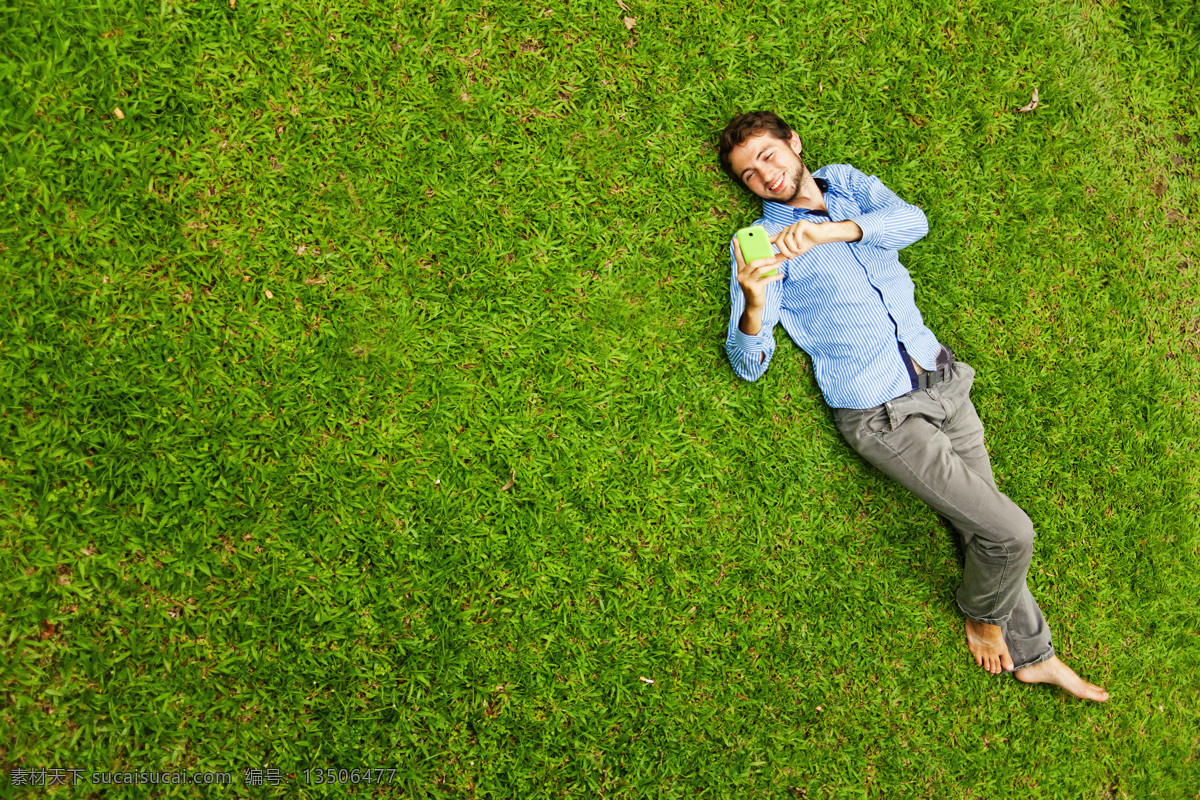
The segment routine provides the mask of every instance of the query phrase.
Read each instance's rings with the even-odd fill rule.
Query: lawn
[[[74,3],[14,0],[0,11],[0,765],[5,796],[43,796],[35,771],[77,769],[77,795],[542,798],[1200,798],[1200,231],[1200,7],[1188,0],[1004,2],[730,3],[227,0]],[[808,166],[851,162],[927,212],[930,234],[902,252],[927,326],[978,372],[974,393],[1000,488],[1031,515],[1038,532],[1029,580],[1065,662],[1113,694],[1104,706],[980,671],[969,657],[954,596],[962,568],[952,532],[935,514],[859,458],[838,435],[805,356],[778,327],[772,368],[754,384],[736,378],[725,355],[731,234],[759,216],[759,205],[716,168],[716,135],[735,112],[773,108],[801,132]],[[102,772],[229,772],[228,786],[103,786]]]

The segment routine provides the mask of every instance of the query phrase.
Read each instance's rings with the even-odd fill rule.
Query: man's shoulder
[[[860,172],[853,165],[846,163],[824,165],[812,174],[814,178],[821,178],[831,183],[839,184],[849,182],[851,178]]]

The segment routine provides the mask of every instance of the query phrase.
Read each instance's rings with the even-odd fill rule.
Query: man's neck
[[[794,207],[818,211],[827,211],[823,194],[809,170],[805,167],[799,193],[787,205]]]

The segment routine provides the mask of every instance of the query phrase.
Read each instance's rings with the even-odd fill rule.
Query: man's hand
[[[797,222],[771,237],[770,241],[780,250],[780,254],[788,259],[797,257],[820,244],[842,241],[850,242],[859,241],[862,237],[862,230],[855,222],[848,220],[839,222],[815,223],[801,220]]]
[[[745,263],[738,240],[734,238],[734,254],[738,267],[737,280],[745,297],[745,308],[738,327],[748,335],[756,335],[761,329],[766,297],[766,287],[770,284],[783,280],[784,276],[780,273],[764,277],[763,273],[774,270],[788,258],[780,253],[770,258],[759,259]]]

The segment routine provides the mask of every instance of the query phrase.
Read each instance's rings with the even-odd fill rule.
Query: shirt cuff
[[[735,327],[733,334],[734,345],[738,351],[745,353],[767,352],[770,343],[774,342],[772,332],[764,326],[757,335],[749,335],[740,330],[740,327]]]
[[[879,247],[883,247],[886,232],[883,222],[875,212],[856,217],[848,218],[857,224],[862,231],[862,238],[857,243]]]

